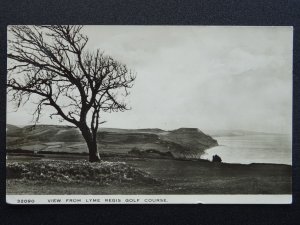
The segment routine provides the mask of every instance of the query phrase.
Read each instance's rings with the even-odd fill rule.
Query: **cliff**
[[[99,144],[98,142],[99,151],[125,154],[129,152],[134,148],[138,149],[142,151],[153,150],[165,153],[170,153],[176,158],[199,158],[205,149],[218,145],[217,141],[196,128],[181,128],[176,130],[166,131],[159,129],[126,129],[104,128],[99,130],[98,135]],[[48,125],[26,126],[22,128],[11,125],[7,125],[7,149],[18,149],[42,152],[56,152],[79,153],[87,152],[86,145],[78,129],[74,127],[68,126]]]

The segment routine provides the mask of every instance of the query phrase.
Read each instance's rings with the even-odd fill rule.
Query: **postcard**
[[[165,26],[45,25],[9,25],[7,29],[7,113],[6,136],[6,199],[9,204],[252,204],[290,204],[292,200],[292,87],[293,27],[285,26]]]

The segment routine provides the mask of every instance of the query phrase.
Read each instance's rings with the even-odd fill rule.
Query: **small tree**
[[[89,161],[94,162],[100,160],[97,148],[97,133],[99,125],[105,121],[100,121],[100,116],[101,112],[125,111],[129,109],[124,101],[125,97],[129,95],[128,89],[132,88],[135,75],[132,71],[128,70],[126,65],[120,63],[110,57],[105,55],[99,50],[92,52],[86,51],[86,45],[88,41],[88,37],[82,34],[82,26],[58,26],[9,26],[9,34],[13,37],[8,40],[8,91],[12,100],[16,103],[17,109],[22,104],[26,104],[30,99],[35,101],[36,107],[33,115],[36,123],[39,119],[42,112],[45,107],[51,107],[55,110],[49,116],[59,116],[61,121],[64,120],[73,124],[80,129],[81,133],[87,144],[89,152]]]

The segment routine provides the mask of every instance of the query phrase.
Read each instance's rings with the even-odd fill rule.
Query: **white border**
[[[6,202],[9,204],[25,205],[46,204],[292,204],[292,195],[6,195]]]

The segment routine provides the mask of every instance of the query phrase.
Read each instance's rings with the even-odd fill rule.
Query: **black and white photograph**
[[[7,30],[7,97],[6,150],[6,202],[12,204],[144,204],[219,203],[292,204],[292,124],[293,58],[293,26],[190,26],[84,25],[8,25]]]

